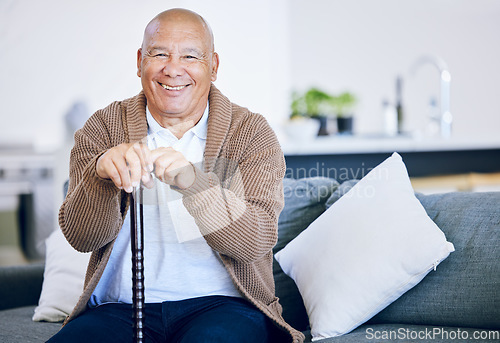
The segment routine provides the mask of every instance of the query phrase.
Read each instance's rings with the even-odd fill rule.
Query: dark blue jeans
[[[145,305],[144,333],[146,342],[159,342],[186,343],[190,342],[239,343],[259,343],[272,342],[271,334],[275,329],[270,320],[253,305],[244,299],[222,296],[209,296],[179,301],[172,301],[160,303],[149,303]],[[100,342],[133,342],[132,309],[130,304],[111,303],[89,309],[66,325],[53,337],[48,342],[52,343],[69,342],[95,343]]]

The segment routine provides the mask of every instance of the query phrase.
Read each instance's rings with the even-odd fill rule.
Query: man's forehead
[[[203,52],[208,52],[210,49],[210,43],[204,35],[196,34],[190,31],[178,30],[171,30],[167,32],[160,30],[144,38],[146,38],[143,45],[148,51],[159,50],[165,51],[176,50],[186,52],[192,51]]]
[[[202,40],[204,45],[207,44],[213,49],[213,38],[211,30],[205,20],[201,16],[193,14],[185,15],[185,13],[181,11],[181,15],[175,15],[176,11],[174,14],[168,15],[163,13],[156,17],[147,25],[144,36],[144,43],[157,35],[170,34],[172,35],[178,33],[186,38],[186,40],[193,39],[198,39]]]

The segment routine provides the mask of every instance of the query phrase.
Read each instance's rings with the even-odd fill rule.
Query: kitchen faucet
[[[437,56],[426,55],[419,58],[413,65],[411,69],[412,75],[415,75],[418,69],[425,64],[430,64],[436,67],[440,75],[440,99],[439,103],[440,107],[440,112],[438,118],[431,118],[439,121],[440,131],[441,137],[448,138],[451,136],[451,131],[453,118],[450,109],[450,87],[451,75],[446,64],[443,59]]]

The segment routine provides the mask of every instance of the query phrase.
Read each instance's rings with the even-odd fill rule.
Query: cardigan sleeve
[[[220,159],[216,162],[215,172],[204,173],[197,169],[197,179],[190,188],[178,191],[183,195],[184,205],[194,218],[199,229],[207,242],[215,251],[244,263],[250,263],[259,259],[269,253],[277,242],[277,222],[284,203],[283,196],[282,181],[285,171],[285,164],[283,155],[275,134],[263,119],[257,124],[258,129],[246,145],[239,148],[243,149],[240,160]]]
[[[96,164],[99,157],[115,144],[112,142],[103,111],[102,110],[95,113],[80,130],[75,133],[75,144],[71,152],[70,161],[70,176],[68,193],[59,211],[59,224],[68,242],[77,250],[83,252],[89,252],[100,248],[114,239],[117,235],[123,222],[122,213],[122,192],[109,180],[103,179],[98,176],[96,170]]]

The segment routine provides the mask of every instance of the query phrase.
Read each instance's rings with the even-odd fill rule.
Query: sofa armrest
[[[37,305],[40,295],[42,287],[44,268],[44,264],[31,264],[29,265],[0,267],[0,310],[32,305]]]

